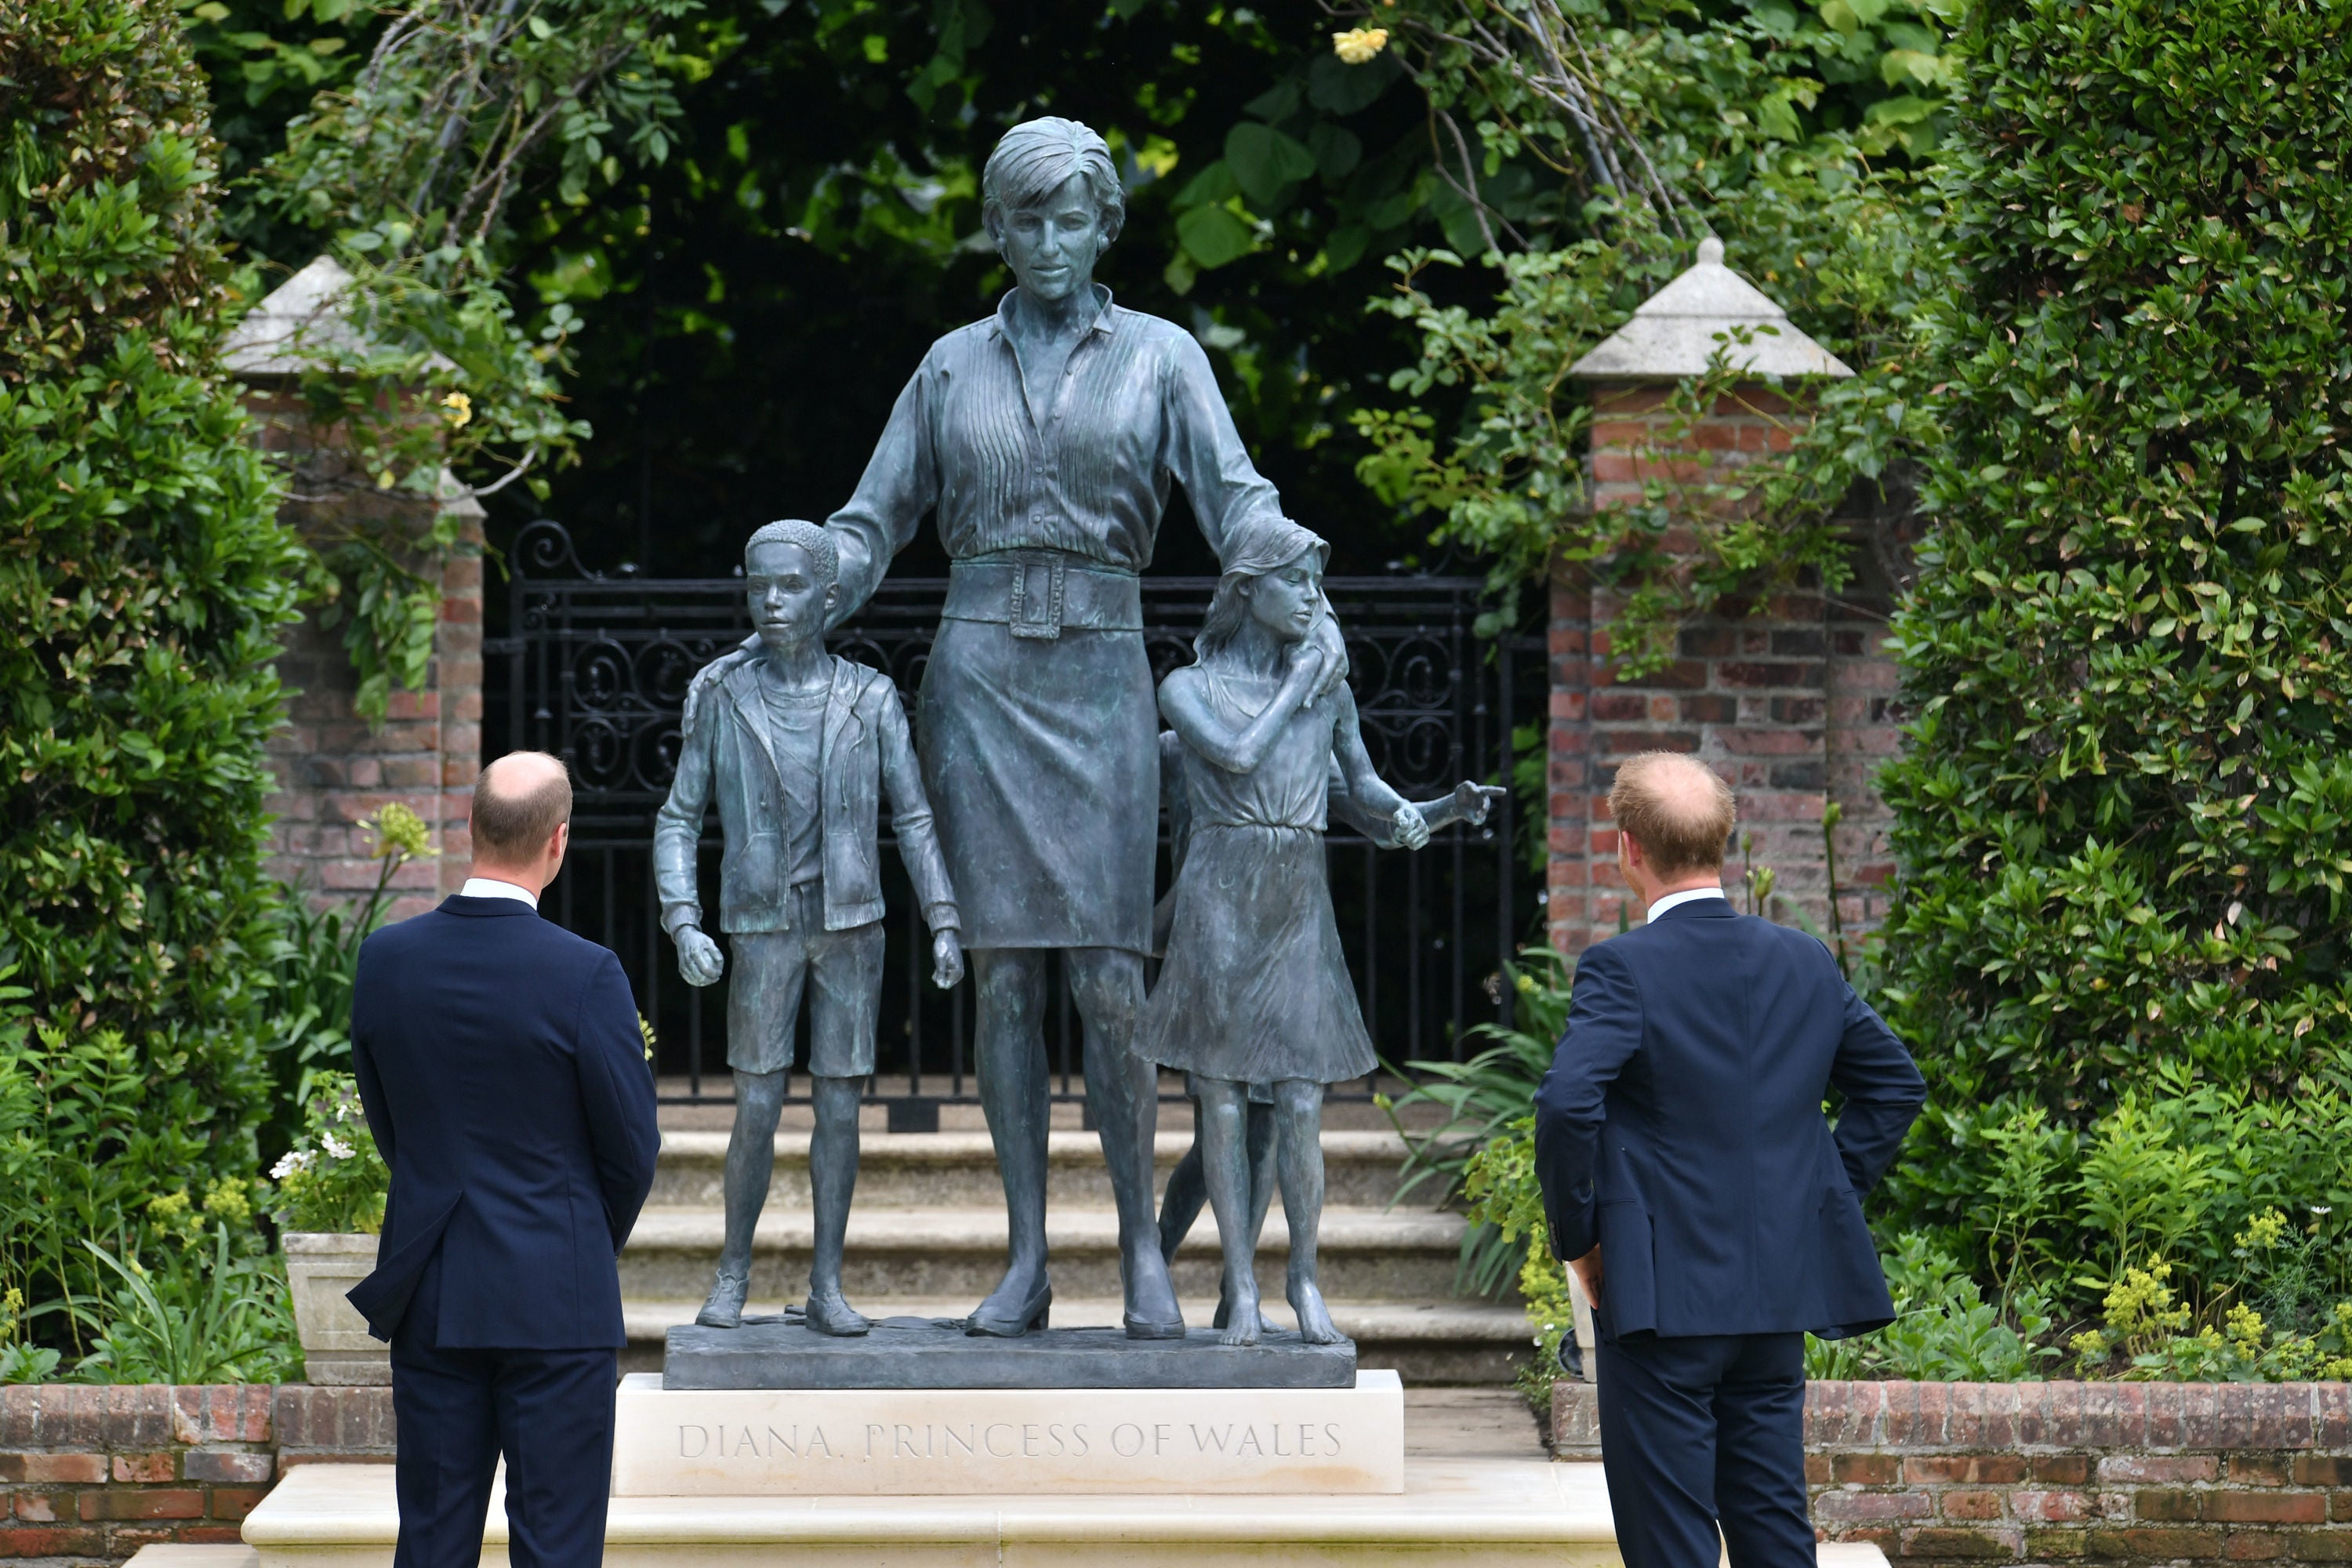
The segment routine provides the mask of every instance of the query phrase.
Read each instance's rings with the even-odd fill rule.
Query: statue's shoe
[[[748,1293],[748,1275],[737,1275],[722,1270],[718,1275],[709,1298],[696,1318],[697,1325],[734,1330],[741,1325],[742,1310]]]
[[[1031,1330],[1048,1328],[1053,1292],[1049,1283],[1041,1281],[1036,1291],[1013,1316],[1005,1319],[985,1313],[986,1303],[964,1321],[967,1335],[980,1337],[1019,1338]]]
[[[1122,1275],[1126,1299],[1122,1322],[1127,1338],[1137,1340],[1180,1340],[1185,1337],[1186,1329],[1164,1259],[1155,1247],[1147,1247],[1129,1255],[1123,1261]]]
[[[824,1334],[838,1337],[856,1337],[866,1335],[872,1327],[871,1321],[850,1307],[838,1295],[824,1298],[813,1294],[807,1299],[803,1310],[804,1320],[808,1327]]]

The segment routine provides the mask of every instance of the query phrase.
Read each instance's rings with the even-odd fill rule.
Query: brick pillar
[[[1773,869],[1781,899],[1769,911],[1774,918],[1830,931],[1828,868],[1822,827],[1824,804],[1835,799],[1844,815],[1836,833],[1840,921],[1853,936],[1883,917],[1887,811],[1874,784],[1877,767],[1896,743],[1894,666],[1882,651],[1890,591],[1870,573],[1833,599],[1811,582],[1757,602],[1727,602],[1680,627],[1674,660],[1643,676],[1627,676],[1612,661],[1606,630],[1622,606],[1574,570],[1556,574],[1551,598],[1551,942],[1571,953],[1637,918],[1625,903],[1606,797],[1620,759],[1647,750],[1686,752],[1709,762],[1735,788],[1754,865]],[[1590,469],[1595,508],[1638,504],[1654,479],[1701,497],[1748,464],[1789,447],[1801,412],[1765,384],[1738,385],[1693,422],[1672,414],[1667,385],[1619,384],[1596,386]],[[1725,884],[1746,905],[1736,843]],[[1696,534],[1670,527],[1667,548],[1694,548]]]
[[[394,691],[383,724],[371,726],[354,711],[358,680],[342,646],[342,626],[324,626],[316,609],[289,631],[278,668],[288,690],[289,721],[270,742],[277,784],[268,804],[275,818],[268,869],[321,907],[363,900],[381,870],[360,822],[388,801],[405,805],[430,825],[440,855],[408,863],[397,873],[388,918],[397,920],[430,908],[464,881],[467,858],[470,792],[481,754],[483,575],[479,504],[463,498],[439,504],[462,515],[466,549],[444,565],[435,655],[421,689]],[[316,494],[332,492],[319,478],[335,468],[334,444],[313,428],[290,379],[257,375],[245,401],[267,447],[287,458],[314,481],[297,487]],[[362,500],[289,501],[289,521],[316,536],[334,506],[373,503]],[[405,501],[423,525],[433,502]]]

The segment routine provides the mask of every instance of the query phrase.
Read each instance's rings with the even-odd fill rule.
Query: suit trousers
[[[1602,1332],[1597,1349],[1599,1416],[1606,1481],[1624,1568],[1714,1568],[1726,1550],[1732,1568],[1815,1568],[1817,1545],[1808,1515],[1801,1436],[1805,1386],[1802,1333],[1645,1338],[1619,1342]]]
[[[435,1345],[441,1261],[437,1252],[421,1275],[418,1289],[391,1342],[394,1403],[398,1436],[395,1482],[399,1518],[394,1568],[478,1568],[497,1461],[504,1458],[511,1568],[593,1568],[602,1562],[612,1462],[617,1367],[615,1349],[449,1349]]]

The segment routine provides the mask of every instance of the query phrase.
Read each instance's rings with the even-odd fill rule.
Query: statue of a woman
[[[977,1079],[1009,1202],[1009,1270],[966,1323],[971,1333],[1015,1336],[1045,1322],[1051,1300],[1045,1226],[1048,1075],[1043,1039],[1048,951],[1059,949],[1086,1034],[1086,1079],[1118,1209],[1127,1332],[1137,1338],[1180,1337],[1185,1330],[1159,1245],[1151,1201],[1156,1071],[1132,1052],[1150,936],[1159,790],[1154,688],[1143,642],[1138,574],[1150,563],[1171,480],[1181,485],[1213,550],[1244,520],[1280,518],[1278,496],[1251,465],[1201,345],[1174,323],[1118,308],[1091,275],[1123,219],[1123,192],[1104,141],[1081,123],[1049,117],[1018,125],[1001,140],[983,171],[983,221],[1019,284],[992,315],[936,342],[900,396],[853,499],[826,523],[839,546],[840,616],[856,609],[930,511],[952,563],[949,594],[921,690],[919,748],[977,984]],[[1316,632],[1336,684],[1344,664],[1339,635],[1328,622]]]

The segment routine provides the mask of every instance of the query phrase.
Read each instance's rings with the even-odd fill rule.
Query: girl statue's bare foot
[[[1346,1337],[1334,1325],[1319,1290],[1313,1282],[1297,1280],[1290,1283],[1286,1295],[1297,1315],[1302,1342],[1312,1344],[1332,1344],[1345,1342]]]
[[[1255,1346],[1260,1342],[1263,1328],[1258,1296],[1251,1292],[1232,1302],[1220,1335],[1221,1343],[1229,1346]]]

